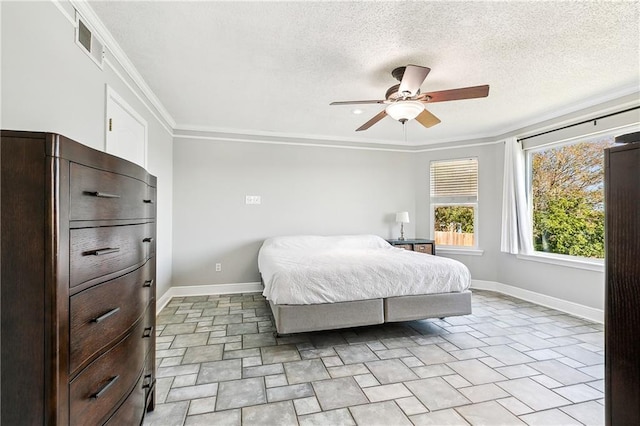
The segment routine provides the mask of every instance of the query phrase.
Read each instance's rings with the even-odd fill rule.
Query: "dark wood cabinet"
[[[391,239],[386,241],[396,247],[418,252],[434,255],[436,254],[435,249],[435,241],[428,239],[407,239],[403,240]]]
[[[605,405],[607,425],[640,425],[640,133],[635,133],[635,142],[605,150],[606,271],[605,338]]]
[[[0,185],[2,207],[0,215],[1,251],[1,401],[0,424],[14,425],[53,424],[63,425],[140,424],[146,411],[153,408],[155,388],[155,298],[156,178],[137,165],[88,147],[56,134],[27,132],[2,131],[0,157],[2,167]]]

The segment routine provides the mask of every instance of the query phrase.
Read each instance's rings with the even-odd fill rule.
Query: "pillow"
[[[390,245],[379,236],[373,235],[343,235],[341,236],[291,236],[273,237],[266,240],[263,244],[262,248],[283,249],[308,250],[345,249],[385,248]]]

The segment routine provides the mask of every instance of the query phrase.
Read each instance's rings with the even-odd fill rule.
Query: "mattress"
[[[263,294],[271,303],[300,305],[352,301],[403,296],[467,291],[470,285],[470,272],[464,264],[452,259],[428,255],[393,247],[380,237],[373,235],[352,235],[348,236],[298,236],[276,237],[265,240],[259,252],[258,263],[265,287]]]

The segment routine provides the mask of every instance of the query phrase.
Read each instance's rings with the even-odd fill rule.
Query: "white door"
[[[105,151],[110,154],[120,157],[135,163],[145,168],[147,167],[147,122],[128,104],[114,91],[107,85],[106,106],[106,142]]]

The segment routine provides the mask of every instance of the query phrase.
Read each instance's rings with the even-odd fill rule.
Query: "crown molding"
[[[149,106],[143,98],[138,92],[130,83],[120,72],[115,64],[113,64],[109,58],[105,58],[104,62],[114,73],[141,103],[146,107],[149,112],[158,122],[173,139],[173,131],[169,124],[162,118],[158,116],[158,112]]]
[[[174,133],[174,138],[181,139],[209,140],[223,142],[258,143],[266,144],[332,148],[360,150],[412,153],[419,153],[444,150],[471,148],[488,145],[492,145],[503,142],[503,139],[495,139],[491,138],[479,140],[463,141],[457,144],[452,143],[447,145],[439,144],[438,146],[422,148],[418,146],[416,147],[404,146],[391,147],[364,145],[362,143],[352,144],[328,143],[322,140],[314,140],[302,141],[299,139],[288,141],[282,140],[288,138],[282,138],[279,140],[268,140],[255,137],[247,138],[243,138],[238,135],[219,135],[205,134],[201,135]]]
[[[265,142],[271,140],[275,142],[280,141],[304,141],[312,143],[334,143],[347,144],[352,143],[362,145],[372,145],[395,146],[406,148],[416,148],[422,146],[415,143],[410,144],[400,141],[393,141],[378,139],[371,139],[300,133],[292,133],[252,130],[246,130],[231,128],[185,124],[178,124],[174,129],[174,134],[183,136],[191,134],[208,135],[215,137],[225,137],[229,139],[247,139]]]
[[[511,126],[475,135],[468,139],[453,138],[433,140],[428,143],[407,145],[402,142],[393,142],[371,139],[341,138],[333,136],[254,131],[191,125],[177,125],[174,129],[174,137],[193,139],[207,139],[212,140],[316,146],[408,152],[423,152],[462,148],[494,144],[512,136],[521,137],[581,120],[590,115],[607,113],[640,103],[640,93],[637,86],[629,86],[603,96],[594,98],[571,106],[553,111],[537,119],[525,120]]]
[[[315,147],[378,151],[395,152],[417,152],[414,147],[404,146],[388,146],[382,145],[378,146],[366,145],[362,143],[351,143],[338,140],[332,141],[313,139],[303,139],[299,138],[283,137],[271,139],[272,138],[263,138],[251,135],[206,133],[200,134],[194,134],[174,132],[174,139],[190,139],[226,142],[253,143],[264,144],[281,145]]]
[[[413,151],[427,148],[446,143],[462,143],[466,141],[495,138],[496,132],[489,132],[466,137],[432,139],[428,142],[419,142],[409,143],[401,141],[392,141],[376,139],[355,138],[323,135],[246,130],[209,126],[203,126],[188,124],[177,124],[174,130],[175,137],[188,137],[193,134],[201,136],[209,135],[213,138],[225,138],[229,140],[238,140],[262,142],[289,140],[307,144],[311,143],[319,145],[330,143],[347,144],[351,143],[366,146],[382,145],[389,147],[396,147],[404,151]]]
[[[149,86],[112,35],[102,22],[88,3],[84,0],[68,0],[71,5],[87,20],[89,24],[98,34],[99,38],[103,41],[105,46],[122,68],[127,75],[144,95],[170,127],[173,130],[176,126],[176,122],[162,103]],[[58,0],[52,0],[55,4]]]
[[[522,120],[506,127],[492,129],[468,138],[461,137],[433,139],[427,143],[419,142],[409,145],[401,141],[393,141],[318,135],[247,130],[177,123],[152,90],[86,0],[67,0],[91,25],[120,66],[165,121],[162,125],[174,138],[196,139],[309,146],[401,152],[422,152],[461,148],[493,144],[511,136],[522,137],[576,121],[591,114],[602,113],[626,106],[640,103],[640,92],[637,85],[630,85],[608,93],[565,107],[554,110],[539,117]],[[60,4],[61,0],[50,0],[65,16],[71,22],[75,25],[72,19]],[[131,90],[132,88],[111,62],[106,61],[120,79],[124,81]],[[158,120],[157,115],[147,106]]]
[[[578,121],[592,114],[604,114],[635,105],[640,104],[640,91],[638,85],[630,85],[604,95],[580,102],[564,108],[558,109],[535,119],[524,120],[501,130],[494,134],[495,137],[502,138],[513,136],[522,137],[559,127],[572,122]]]

